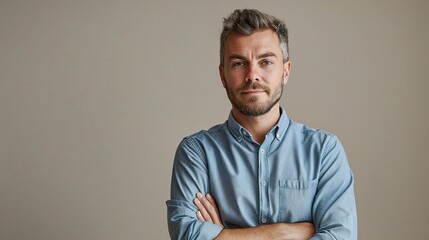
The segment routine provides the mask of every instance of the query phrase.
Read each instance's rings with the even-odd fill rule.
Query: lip
[[[243,91],[242,94],[251,95],[261,94],[265,92],[264,90],[249,90],[247,91]]]

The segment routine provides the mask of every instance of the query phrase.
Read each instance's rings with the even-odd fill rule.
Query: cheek
[[[267,77],[268,81],[270,81],[276,84],[279,80],[282,84],[284,80],[284,78],[283,71],[275,70],[273,71],[267,72]]]
[[[244,79],[243,75],[242,74],[238,72],[233,72],[235,73],[230,73],[230,74],[226,76],[227,84],[229,87],[236,88],[234,87],[239,86],[243,83]]]
[[[276,68],[272,67],[274,68],[267,68],[264,72],[264,74],[267,74],[265,75],[270,77],[268,78],[274,78],[280,76],[282,77],[283,76],[283,72],[282,69]]]
[[[239,79],[243,77],[244,75],[244,71],[240,70],[236,70],[232,71],[229,71],[228,74],[229,77],[235,79]]]

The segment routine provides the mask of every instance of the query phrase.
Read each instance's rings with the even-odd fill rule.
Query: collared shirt
[[[210,193],[217,202],[221,218],[225,228],[242,228],[281,222],[312,222],[316,229],[316,234],[312,239],[357,239],[357,222],[352,172],[349,167],[343,147],[336,136],[321,130],[312,129],[305,125],[294,122],[288,118],[283,108],[279,121],[266,135],[262,144],[258,144],[247,130],[236,121],[231,114],[225,123],[213,127],[184,138],[178,147],[174,162],[171,187],[171,200],[167,200],[169,233],[172,239],[214,239],[223,228],[209,222],[202,222],[197,219],[196,213],[197,209],[193,202],[197,192]]]

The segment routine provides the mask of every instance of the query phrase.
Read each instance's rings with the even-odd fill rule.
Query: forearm
[[[315,232],[314,225],[308,222],[290,223],[278,223],[266,225],[263,225],[251,228],[231,229],[224,228],[219,213],[217,204],[213,197],[209,193],[205,196],[199,192],[195,195],[198,197],[194,199],[194,204],[197,206],[198,210],[196,214],[200,221],[214,223],[218,226],[223,228],[215,239],[220,240],[227,239],[241,240],[239,239],[248,240],[284,240],[307,240],[313,236]]]
[[[215,224],[208,222],[202,222],[195,219],[195,214],[191,204],[185,201],[172,199],[167,201],[167,205],[168,227],[171,239],[178,240],[182,240],[213,239],[218,236],[222,229],[221,227]]]
[[[279,223],[267,225],[258,226],[253,228],[233,229],[223,229],[219,235],[214,239],[219,240],[228,240],[232,239],[237,240],[295,240],[306,240],[310,238],[314,233],[314,229],[312,224],[303,222],[304,223]]]
[[[267,240],[271,239],[266,231],[261,227],[256,227],[252,228],[234,229],[226,229],[225,227],[215,239],[218,240],[228,240],[232,239],[239,240]]]

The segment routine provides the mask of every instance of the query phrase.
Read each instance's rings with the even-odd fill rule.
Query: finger
[[[202,221],[203,223],[205,220],[202,215],[200,211],[197,211],[197,216],[198,220]]]
[[[211,215],[212,218],[214,223],[218,225],[223,227],[223,225],[220,216],[218,208],[216,203],[214,199],[210,194],[206,194],[206,197],[208,201],[209,201],[213,208],[215,212],[215,215]]]
[[[207,211],[205,207],[202,203],[197,197],[194,201],[195,206],[196,205],[202,216],[205,221],[208,221],[213,223],[212,219],[211,219],[210,215]]]
[[[211,200],[208,199],[208,197],[204,196],[201,194],[197,194],[197,196],[200,201],[204,207],[206,212],[209,214],[211,220],[209,221],[220,226],[223,226],[216,204],[213,197],[210,196]]]
[[[198,192],[197,197],[204,207],[207,212],[211,215],[213,214],[215,209],[214,208],[212,204],[208,200],[205,196],[200,193],[199,194]]]
[[[218,212],[217,204],[216,203],[214,199],[210,194],[206,194],[206,197],[207,199],[210,203],[216,212]]]

